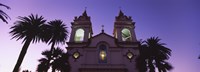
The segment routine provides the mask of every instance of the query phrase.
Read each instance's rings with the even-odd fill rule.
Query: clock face
[[[74,58],[77,59],[80,57],[80,53],[77,51],[78,52],[74,52],[73,55]]]

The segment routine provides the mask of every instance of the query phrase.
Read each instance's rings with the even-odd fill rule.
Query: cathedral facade
[[[69,42],[67,42],[68,47],[66,47],[70,55],[69,61],[71,66],[71,72],[139,72],[137,67],[136,66],[137,61],[136,60],[139,55],[139,42],[137,41],[134,29],[135,27],[135,22],[133,22],[131,17],[129,16],[124,15],[124,14],[120,9],[119,15],[115,17],[114,27],[113,31],[113,35],[106,34],[103,29],[102,29],[101,33],[97,34],[98,35],[93,36],[93,31],[90,16],[88,16],[86,11],[80,16],[74,18],[74,22],[71,23],[72,27],[70,38]]]

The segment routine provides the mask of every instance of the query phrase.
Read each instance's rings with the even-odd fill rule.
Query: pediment
[[[114,37],[102,32],[102,33],[99,34],[91,38],[90,39],[90,43],[88,47],[96,47],[99,43],[104,42],[104,43],[108,44],[109,47],[117,47],[116,41],[116,37],[115,39]]]

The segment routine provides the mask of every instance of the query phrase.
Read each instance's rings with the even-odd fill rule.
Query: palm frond
[[[42,52],[42,55],[46,56],[45,57],[45,58],[50,59],[52,55],[52,52],[50,50],[46,50]]]
[[[49,29],[51,35],[49,36],[51,36],[49,40],[49,44],[55,42],[56,44],[61,43],[63,43],[64,44],[68,37],[68,33],[69,33],[66,26],[63,22],[64,21],[58,20],[55,20],[48,22],[49,26],[50,31]]]
[[[37,14],[35,15],[32,14],[27,17],[23,17],[19,16],[18,19],[20,19],[13,24],[15,25],[10,28],[11,30],[9,33],[13,36],[12,39],[15,38],[17,38],[17,40],[22,39],[23,39],[23,42],[27,40],[25,39],[31,38],[33,43],[38,42],[41,40],[41,37],[40,37],[42,33],[43,29],[42,27],[45,23],[46,19],[45,21],[44,19],[41,15],[39,18]]]
[[[7,19],[11,19],[10,18],[4,11],[0,10],[0,19],[4,22],[8,24]],[[10,7],[6,5],[0,3],[0,6],[7,7],[5,8],[10,9]]]
[[[57,47],[59,48],[55,48],[55,51],[54,49],[52,53],[50,50],[46,50],[42,52],[42,55],[46,56],[44,57],[46,58],[42,58],[39,60],[40,64],[38,66],[37,71],[41,70],[39,71],[43,72],[43,70],[47,70],[46,71],[51,67],[52,67],[52,69],[58,70],[62,72],[69,72],[70,68],[69,61],[68,63],[69,54],[64,52],[61,48]],[[51,58],[48,58],[49,57]],[[49,66],[46,66],[47,65]]]
[[[7,20],[7,19],[11,19],[10,18],[4,11],[0,10],[0,19],[4,22],[8,23]]]
[[[40,64],[38,65],[37,70],[39,72],[44,72],[48,70],[50,66],[48,64],[48,60],[47,60],[44,58],[43,58],[39,60]]]
[[[143,54],[140,55],[144,55],[145,59],[149,62],[146,63],[149,65],[147,65],[150,72],[154,72],[155,70],[154,66],[155,67],[156,66],[158,70],[162,72],[166,72],[168,70],[172,69],[172,66],[164,60],[168,60],[171,55],[171,49],[168,48],[163,45],[167,45],[165,43],[161,43],[160,41],[161,39],[157,37],[152,37],[148,38],[145,42],[145,44],[142,44],[141,47],[142,48],[147,50],[143,50],[142,54],[143,53],[145,53],[145,55]]]
[[[200,56],[197,58],[200,59]]]
[[[1,3],[0,2],[0,6],[6,7],[8,9],[12,9],[10,7]]]

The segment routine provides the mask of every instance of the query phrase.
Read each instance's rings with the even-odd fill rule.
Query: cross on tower
[[[104,32],[104,25],[100,26],[102,27],[102,32]]]
[[[104,25],[100,26],[102,27],[102,30],[104,30]]]

